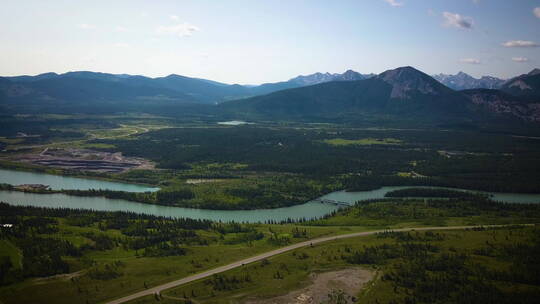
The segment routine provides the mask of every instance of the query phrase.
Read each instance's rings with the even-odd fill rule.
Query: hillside
[[[469,102],[463,95],[446,87],[427,75],[411,67],[402,67],[394,70],[390,70],[372,78],[358,81],[338,82],[332,82],[300,88],[286,90],[252,98],[224,103],[222,107],[226,110],[265,116],[286,118],[312,116],[333,118],[363,114],[368,115],[392,115],[404,118],[415,118],[434,119],[454,117],[467,117],[470,113],[468,109]]]
[[[350,70],[342,74],[318,73],[305,76],[299,76],[283,82],[268,83],[257,86],[244,86],[236,84],[232,85],[205,79],[194,78],[173,74],[163,77],[152,78],[138,75],[100,73],[85,71],[69,72],[64,74],[48,73],[32,76],[26,75],[0,78],[0,98],[12,105],[17,104],[28,104],[39,105],[44,103],[53,104],[67,104],[72,105],[87,102],[107,102],[124,103],[146,101],[152,101],[157,103],[178,104],[192,103],[199,104],[214,104],[229,100],[266,94],[285,89],[294,88],[331,81],[346,81],[363,79],[370,77]]]
[[[497,90],[479,89],[460,91],[452,90],[430,76],[411,67],[401,67],[364,80],[341,82],[332,82],[281,91],[262,96],[223,103],[222,108],[229,113],[236,113],[239,117],[251,116],[275,119],[345,119],[359,121],[367,119],[378,120],[428,122],[477,122],[499,120],[518,120],[526,122],[540,122],[540,102],[530,95],[520,96]],[[519,78],[533,86],[536,75],[528,75],[525,80]]]
[[[522,96],[538,100],[540,99],[540,69],[535,69],[527,74],[523,74],[508,81],[502,86],[501,90],[516,96]]]

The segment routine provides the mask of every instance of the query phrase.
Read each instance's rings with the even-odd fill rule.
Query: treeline
[[[511,215],[524,218],[536,218],[540,217],[540,204],[522,204],[495,202],[483,197],[464,198],[452,198],[445,200],[434,199],[418,200],[406,200],[397,202],[381,200],[377,201],[367,201],[357,202],[351,212],[375,219],[392,217],[404,219],[426,219],[434,217],[462,217],[479,216],[483,215],[488,216],[495,216],[503,218]]]
[[[171,206],[217,210],[248,210],[286,207],[304,203],[312,199],[336,189],[329,187],[318,186],[311,185],[304,180],[293,177],[278,177],[266,184],[250,185],[246,185],[242,188],[233,188],[225,189],[224,193],[237,199],[233,201],[225,200],[220,196],[203,198],[197,198],[192,188],[184,187],[167,188],[154,192],[146,192],[142,193],[95,189],[85,190],[43,190],[38,193],[63,193],[68,195],[96,197],[103,197],[113,199],[122,199],[144,203]]]
[[[386,226],[406,222],[417,222],[425,225],[438,226],[454,223],[453,219],[473,224],[500,224],[523,223],[532,223],[540,221],[540,204],[533,203],[529,204],[496,202],[484,197],[479,196],[470,198],[424,199],[413,198],[407,199],[393,199],[387,198],[374,200],[360,201],[350,208],[338,210],[322,218],[306,221],[303,225],[339,226],[344,224],[351,225]]]
[[[458,177],[454,176],[410,177],[403,177],[395,175],[370,175],[368,176],[354,175],[341,176],[339,180],[347,191],[367,191],[377,189],[386,186],[420,186],[443,187],[493,192],[540,193],[540,182],[532,172],[528,177],[511,176],[511,174],[497,175],[499,174],[471,175]],[[418,171],[424,174],[428,173]]]
[[[393,197],[397,198],[408,197],[423,197],[427,198],[429,197],[452,198],[461,198],[465,199],[482,198],[488,198],[488,196],[480,193],[477,193],[462,191],[448,189],[426,188],[407,188],[405,189],[394,190],[385,194],[385,197]]]
[[[152,204],[169,205],[179,205],[181,201],[193,199],[195,195],[192,190],[185,188],[176,189],[162,190],[154,192],[146,192],[142,193],[138,192],[131,192],[107,190],[97,190],[93,189],[87,190],[62,190],[61,192],[69,195],[80,196],[98,196],[113,199],[121,199]]]
[[[449,252],[437,244],[433,234],[425,238],[419,234],[404,233],[388,233],[380,237],[394,239],[397,243],[371,246],[350,253],[343,256],[344,260],[352,264],[365,264],[388,265],[381,279],[383,284],[389,284],[395,296],[387,303],[537,303],[537,288],[540,283],[540,235],[538,230],[534,229],[531,233],[531,238],[526,242],[508,242],[504,244],[487,242],[485,246],[476,250],[474,255],[451,247]],[[483,252],[490,252],[489,256],[505,263],[509,263],[509,267],[493,267],[493,264],[484,265],[476,262],[475,255],[484,255]],[[523,285],[528,285],[533,288],[503,288],[508,285],[512,286]],[[380,303],[378,299],[370,299],[369,303]],[[510,235],[514,229],[508,227]]]
[[[213,222],[209,220],[204,220],[185,218],[171,218],[124,211],[96,211],[84,209],[58,208],[37,207],[29,206],[14,206],[0,201],[0,215],[3,221],[7,223],[12,222],[20,216],[55,217],[60,218],[75,218],[80,219],[82,223],[86,222],[89,225],[94,223],[103,221],[108,224],[107,228],[114,229],[119,229],[123,227],[127,227],[130,222],[135,221],[147,221],[149,226],[158,221],[165,221],[181,228],[190,230],[203,229],[209,229],[213,226]]]
[[[103,197],[111,199],[120,199],[151,204],[155,204],[171,206],[185,206],[184,201],[192,199],[196,196],[190,188],[178,188],[174,189],[161,190],[154,192],[130,192],[99,189],[79,190],[47,190],[42,193],[63,193],[69,195],[87,197]]]
[[[69,272],[69,265],[63,258],[68,256],[75,257],[81,256],[81,250],[68,241],[51,238],[45,238],[38,235],[43,234],[50,234],[58,231],[56,220],[48,218],[38,217],[26,218],[22,217],[12,218],[6,218],[1,212],[0,221],[3,223],[9,223],[14,225],[8,229],[0,229],[0,239],[6,239],[11,242],[22,251],[22,261],[21,265],[14,265],[10,259],[3,257],[0,262],[0,267],[3,271],[0,274],[0,282],[3,284],[9,284],[30,277],[40,277]]]

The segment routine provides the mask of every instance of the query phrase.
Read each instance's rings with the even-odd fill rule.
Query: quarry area
[[[124,157],[121,152],[109,152],[97,151],[86,149],[80,149],[70,148],[66,149],[58,148],[46,148],[38,154],[36,153],[19,155],[13,160],[38,165],[47,166],[65,169],[105,173],[118,173],[133,169],[154,169],[154,164],[146,159],[135,157]]]

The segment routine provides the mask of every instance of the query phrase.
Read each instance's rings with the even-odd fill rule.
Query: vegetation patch
[[[398,145],[404,142],[398,139],[392,138],[381,138],[383,139],[374,138],[352,139],[335,138],[331,139],[323,140],[324,143],[335,146],[339,146],[360,145]]]

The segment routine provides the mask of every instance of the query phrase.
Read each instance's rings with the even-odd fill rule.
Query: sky
[[[151,1],[131,0],[84,1],[70,0],[2,0],[0,35],[0,75],[7,76],[83,70],[122,74],[133,74],[157,77],[175,74],[208,79],[227,83],[256,84],[286,80],[296,76],[320,72],[342,73],[349,68],[362,73],[378,73],[401,66],[412,66],[429,74],[466,72],[476,77],[487,75],[507,78],[526,73],[540,65],[540,0],[289,0],[285,1],[269,0],[155,0]]]

